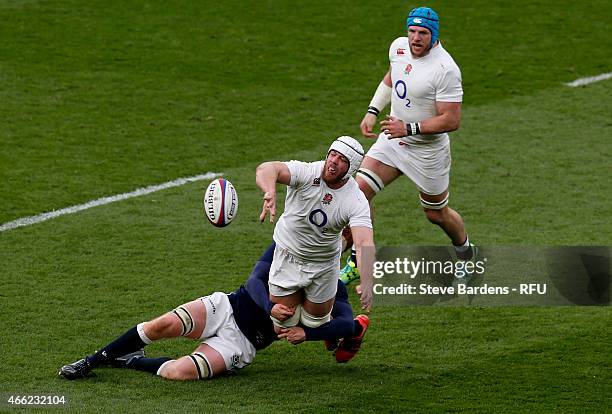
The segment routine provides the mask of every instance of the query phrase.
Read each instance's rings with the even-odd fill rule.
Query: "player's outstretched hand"
[[[271,312],[271,316],[275,318],[280,321],[284,321],[295,314],[295,308],[291,308],[285,305],[281,304],[276,304],[272,307]]]
[[[287,339],[287,341],[294,345],[304,342],[306,338],[305,332],[303,328],[298,326],[293,326],[295,327],[282,328],[278,336],[279,339]]]
[[[263,197],[263,206],[262,211],[260,215],[260,222],[263,222],[268,214],[270,214],[270,220],[269,218],[270,223],[274,223],[276,212],[276,196],[275,192],[266,192]]]
[[[401,120],[393,116],[387,115],[383,121],[381,121],[381,132],[385,133],[389,139],[394,138],[398,138],[405,137],[407,133],[406,128],[406,124]]]
[[[370,312],[372,304],[373,296],[373,292],[372,288],[366,288],[365,290],[363,289],[361,284],[360,284],[356,286],[355,290],[360,299],[360,301],[362,305],[362,309],[367,310],[365,311]]]
[[[375,138],[379,135],[372,132],[377,119],[376,116],[370,113],[366,113],[362,121],[361,120],[360,128],[362,133],[364,137],[371,138]]]

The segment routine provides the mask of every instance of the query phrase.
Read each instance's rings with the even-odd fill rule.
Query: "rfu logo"
[[[407,64],[407,65],[404,70],[405,74],[409,74],[410,73],[412,69],[412,65],[411,64]]]
[[[332,194],[328,193],[326,193],[322,200],[322,203],[328,205],[332,202],[333,198]]]

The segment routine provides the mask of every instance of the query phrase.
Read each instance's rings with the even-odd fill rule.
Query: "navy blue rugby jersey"
[[[228,295],[229,300],[233,310],[235,320],[239,328],[242,332],[258,351],[267,347],[274,341],[278,339],[273,327],[270,317],[263,309],[259,307],[251,297],[244,286],[242,286]]]

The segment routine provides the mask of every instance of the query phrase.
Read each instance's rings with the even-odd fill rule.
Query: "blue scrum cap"
[[[432,37],[430,47],[433,47],[439,36],[439,18],[437,13],[432,9],[428,7],[420,7],[412,10],[409,14],[407,20],[407,28],[411,26],[416,26],[423,27],[427,29],[431,32]]]

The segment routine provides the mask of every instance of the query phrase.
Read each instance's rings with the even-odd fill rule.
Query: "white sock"
[[[463,245],[457,246],[455,245],[454,247],[456,251],[456,252],[461,253],[465,252],[469,249],[470,245],[468,236],[466,234],[466,239]]]
[[[144,322],[137,325],[137,331],[142,341],[147,345],[152,343],[154,341],[147,337],[147,336],[145,332],[144,331]]]

